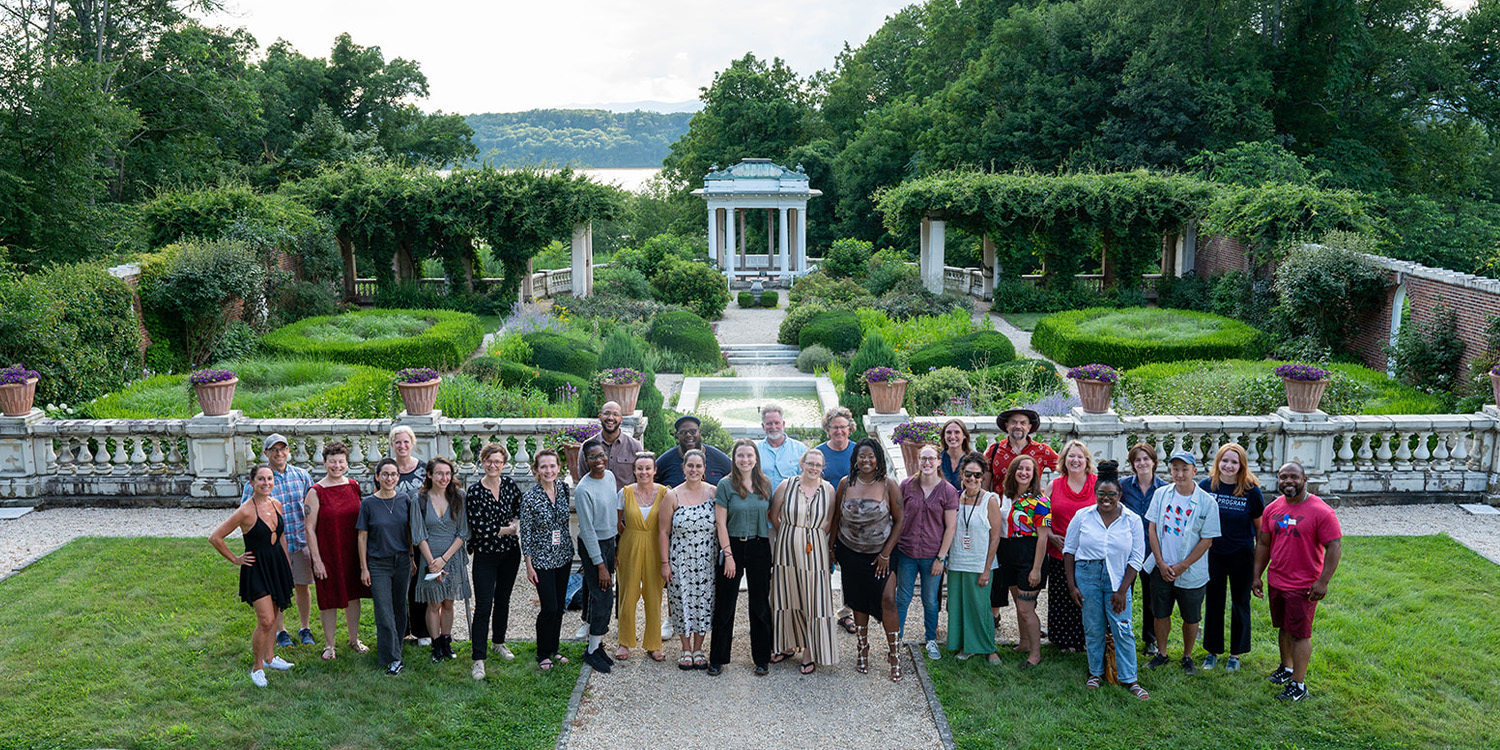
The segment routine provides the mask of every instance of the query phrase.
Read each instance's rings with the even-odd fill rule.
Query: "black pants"
[[[577,544],[579,557],[583,561],[581,573],[586,594],[583,607],[583,620],[589,624],[589,635],[594,636],[602,636],[608,633],[611,612],[614,607],[614,585],[607,589],[600,589],[597,566],[593,563],[583,542],[580,538]],[[618,536],[597,541],[604,563],[611,574],[615,574]]]
[[[735,615],[741,577],[748,577],[748,607],[752,660],[758,666],[768,665],[771,656],[772,618],[770,602],[770,587],[772,564],[770,541],[764,538],[731,538],[730,547],[735,563],[735,576],[724,577],[722,561],[715,567],[715,600],[712,621],[712,636],[709,662],[720,666],[730,661]]]
[[[1156,619],[1152,602],[1152,589],[1151,576],[1147,574],[1139,574],[1136,579],[1140,584],[1141,593],[1139,598],[1142,608],[1141,626],[1142,630],[1141,643],[1147,647],[1156,643],[1154,624]]]
[[[536,622],[537,662],[549,658],[558,652],[561,625],[566,604],[566,596],[568,581],[572,567],[570,563],[554,569],[537,569],[537,589],[541,607]]]
[[[425,613],[428,603],[416,601],[416,585],[419,577],[414,575],[410,579],[407,592],[407,609],[408,613],[406,634],[418,638],[431,638],[426,620]],[[422,567],[422,560],[419,553],[414,552],[413,556],[420,571]]]
[[[477,660],[486,660],[492,631],[494,643],[505,643],[511,597],[521,559],[519,548],[497,553],[476,553],[473,557],[472,579],[475,590],[476,606],[471,637],[472,659]]]
[[[1230,638],[1230,654],[1237,655],[1248,653],[1251,649],[1251,585],[1253,577],[1254,547],[1226,555],[1209,553],[1209,580],[1207,586],[1203,636],[1204,650],[1216,655],[1224,653],[1224,618],[1226,587],[1231,598]]]

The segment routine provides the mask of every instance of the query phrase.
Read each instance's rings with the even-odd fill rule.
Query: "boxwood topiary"
[[[438,310],[371,309],[347,313],[337,316],[322,316],[304,319],[266,334],[260,343],[267,352],[372,366],[392,370],[416,367],[429,367],[441,370],[452,370],[460,366],[483,340],[484,332],[478,318],[471,314]],[[416,334],[367,339],[359,341],[314,341],[306,335],[309,329],[320,326],[346,324],[361,318],[397,317],[402,316],[431,322],[430,326]]]
[[[1040,320],[1032,334],[1032,346],[1055,361],[1069,367],[1096,362],[1127,370],[1148,363],[1201,359],[1261,359],[1267,354],[1269,340],[1265,333],[1241,322],[1214,314],[1181,310],[1090,308],[1056,313]],[[1153,337],[1152,327],[1164,330],[1176,323],[1204,329],[1200,335],[1184,338]],[[1107,316],[1120,319],[1120,325],[1110,325]]]
[[[1013,344],[1003,335],[994,331],[979,331],[967,335],[932,343],[914,352],[909,359],[909,368],[915,374],[919,375],[932,369],[949,366],[971,371],[1011,361],[1016,357]]]
[[[702,317],[686,311],[667,311],[656,316],[647,330],[646,339],[657,346],[681,354],[706,365],[717,365],[723,362],[722,352],[710,326]]]
[[[591,379],[598,368],[598,354],[578,340],[559,334],[543,331],[524,334],[523,340],[532,347],[533,354],[532,359],[533,364],[542,369],[554,370],[578,376],[586,380]]]
[[[777,292],[773,290],[767,290],[763,292],[760,304],[761,307],[774,309],[779,307],[779,296]]]
[[[753,308],[757,306],[753,292],[748,290],[741,290],[736,296],[737,303],[739,307],[744,309]]]
[[[806,303],[789,309],[778,329],[778,343],[785,345],[798,345],[801,331],[804,326],[813,319],[829,311],[826,306],[814,303]]]
[[[803,326],[798,336],[798,347],[805,348],[819,343],[834,352],[848,352],[858,348],[862,339],[862,332],[857,316],[852,311],[838,310],[825,313],[814,318]]]

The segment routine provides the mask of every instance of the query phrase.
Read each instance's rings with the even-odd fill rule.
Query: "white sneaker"
[[[290,670],[294,667],[293,663],[287,661],[278,655],[273,657],[273,659],[265,663],[265,666],[274,669],[282,671]]]
[[[250,674],[251,680],[257,687],[261,687],[263,688],[268,686],[268,682],[264,670],[253,670]]]
[[[927,657],[931,660],[938,660],[942,657],[937,642],[934,640],[930,640],[926,642],[925,647]]]
[[[676,634],[674,629],[670,622],[664,622],[664,623],[661,629],[661,637],[665,640],[672,638]]]
[[[431,645],[432,641],[430,637],[417,638],[417,645],[420,647],[427,647]]]
[[[580,624],[580,625],[573,635],[573,640],[587,639],[589,635],[589,626],[587,622],[585,622]]]
[[[492,650],[504,660],[509,661],[514,660],[515,657],[505,644],[494,644]]]
[[[477,660],[473,662],[471,673],[472,678],[476,680],[483,680],[486,674],[485,667],[485,662],[482,660]]]

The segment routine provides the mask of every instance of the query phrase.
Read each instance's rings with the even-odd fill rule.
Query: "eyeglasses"
[[[923,456],[919,458],[919,462],[936,462],[939,460],[938,457],[930,456]]]
[[[1116,498],[1120,496],[1120,492],[1110,491],[1096,491],[1096,498]]]
[[[962,475],[966,478],[981,478],[984,474],[981,472],[977,472],[967,471]]]

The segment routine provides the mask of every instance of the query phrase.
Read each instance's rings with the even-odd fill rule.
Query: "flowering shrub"
[[[609,368],[600,371],[597,377],[597,383],[608,385],[627,385],[644,383],[646,378],[643,372],[629,368]]]
[[[561,429],[547,436],[546,441],[547,447],[557,450],[568,444],[581,444],[598,435],[602,429],[598,422]]]
[[[13,364],[4,368],[0,368],[0,385],[25,384],[28,380],[41,377],[37,371],[27,369],[19,364]]]
[[[1041,416],[1064,416],[1069,414],[1074,407],[1082,406],[1079,397],[1065,394],[1050,394],[1033,403],[1028,404],[1024,407],[1036,412]]]
[[[898,369],[884,366],[871,368],[865,372],[864,377],[867,382],[890,382],[908,378],[907,374]]]
[[[893,430],[893,439],[898,443],[921,443],[938,444],[940,435],[938,425],[930,422],[908,421],[899,425]]]
[[[1117,382],[1120,378],[1119,372],[1112,367],[1103,364],[1093,363],[1070,369],[1067,373],[1068,378],[1077,380],[1081,379],[1094,380],[1110,383]]]
[[[1287,380],[1306,381],[1316,381],[1328,379],[1331,374],[1329,370],[1322,369],[1313,365],[1301,363],[1290,363],[1275,367],[1274,374],[1279,377]]]
[[[398,371],[395,375],[395,382],[400,383],[412,384],[429,382],[439,378],[439,372],[430,368],[409,368]]]
[[[1500,364],[1496,364],[1490,371],[1491,374],[1496,375],[1500,375]]]
[[[509,315],[504,320],[504,331],[508,334],[518,334],[522,335],[542,331],[557,333],[564,333],[567,328],[566,324],[551,314],[543,311],[534,305],[518,301],[512,305]]]
[[[554,390],[554,400],[562,402],[573,402],[579,395],[579,388],[571,383],[564,383],[563,385],[557,386]]]
[[[226,382],[235,379],[237,376],[235,372],[230,370],[216,369],[197,370],[190,375],[189,382],[192,385],[203,385]]]

